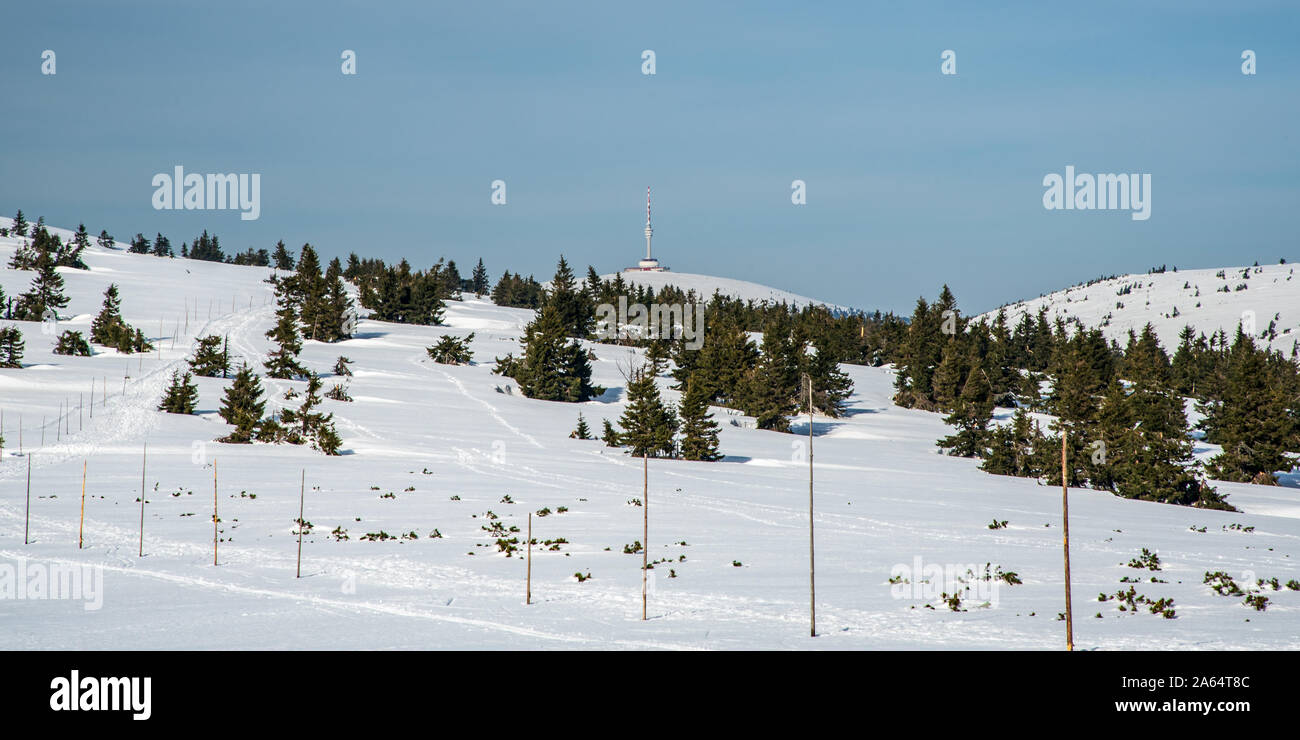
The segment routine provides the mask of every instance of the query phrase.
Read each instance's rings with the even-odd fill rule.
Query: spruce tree
[[[22,367],[22,359],[25,347],[21,331],[15,327],[0,328],[0,368],[17,369]]]
[[[320,263],[313,247],[309,244],[304,244],[301,250],[295,273],[290,285],[299,309],[299,320],[303,328],[303,338],[316,340],[321,339],[322,331],[327,331],[324,325],[330,320],[326,297],[326,287],[321,274]]]
[[[482,258],[479,258],[478,262],[472,273],[472,287],[476,297],[480,298],[490,290],[488,274],[485,268]]]
[[[34,267],[37,273],[27,293],[19,297],[17,313],[21,319],[36,321],[44,320],[48,311],[57,319],[57,310],[68,305],[69,300],[64,294],[64,282],[62,276],[57,273],[54,260],[48,251],[40,250],[36,258]]]
[[[352,337],[351,329],[348,325],[348,318],[353,310],[353,304],[343,280],[341,266],[337,258],[331,261],[325,275],[325,294],[322,300],[320,332],[319,340],[327,342],[336,342]]]
[[[591,333],[594,322],[594,310],[584,294],[578,290],[574,275],[566,260],[561,256],[549,289],[546,294],[545,305],[555,311],[567,336],[578,338],[585,338]]]
[[[1039,477],[1042,473],[1042,468],[1038,465],[1034,452],[1039,434],[1025,409],[1021,408],[1016,411],[1009,424],[997,427],[990,431],[988,439],[988,453],[980,467],[985,471],[992,474],[1026,477]]]
[[[793,340],[784,322],[769,323],[764,333],[762,347],[762,357],[757,367],[753,368],[748,377],[744,411],[748,415],[755,417],[757,428],[785,432],[789,431],[789,416],[795,412],[800,382],[798,366]]]
[[[218,413],[227,423],[235,426],[230,434],[219,441],[231,443],[249,443],[254,438],[266,407],[260,380],[245,363],[237,372],[231,385],[227,388]]]
[[[274,342],[276,346],[267,356],[265,367],[268,378],[287,379],[308,375],[307,370],[299,363],[297,358],[302,348],[302,341],[298,331],[298,318],[295,305],[282,281],[276,283],[277,301],[278,305],[276,326],[267,332],[266,336]]]
[[[179,370],[173,370],[171,381],[158,407],[159,410],[175,414],[194,414],[198,398],[198,388],[192,381],[192,375],[187,371],[182,374]]]
[[[977,359],[970,368],[952,412],[944,421],[957,429],[956,433],[940,440],[937,444],[951,455],[965,457],[983,457],[988,454],[988,444],[989,440],[988,425],[992,417],[993,402],[992,387],[982,364]]]
[[[316,410],[322,400],[320,392],[322,382],[317,374],[311,373],[308,378],[308,385],[303,395],[303,400],[298,409],[294,410],[285,409],[281,413],[281,421],[285,426],[287,440],[293,444],[307,443],[328,455],[337,455],[342,442],[334,427],[332,413],[325,413]]]
[[[588,440],[592,439],[589,427],[582,414],[579,413],[576,427],[569,436],[574,439],[584,440]]]
[[[465,337],[460,339],[449,335],[443,336],[436,345],[425,348],[428,355],[434,362],[442,364],[465,365],[470,364],[472,360],[472,352],[469,348],[476,334],[471,333]]]
[[[697,383],[692,379],[687,381],[687,387],[680,404],[680,412],[682,437],[680,448],[682,459],[698,461],[715,461],[724,457],[719,452],[719,426],[709,412],[707,393],[704,383]]]
[[[124,323],[120,311],[120,296],[116,285],[111,283],[105,291],[101,310],[91,324],[91,341],[108,346],[116,346]]]
[[[10,231],[11,235],[21,238],[27,236],[29,224],[26,219],[21,209],[19,209],[12,221],[13,221]]]
[[[274,268],[278,270],[291,271],[295,269],[295,263],[293,255],[287,249],[283,241],[278,241],[272,254],[272,260]]]
[[[588,401],[601,391],[591,384],[591,367],[585,351],[578,342],[570,340],[556,308],[550,304],[541,309],[534,320],[526,328],[521,342],[524,350],[523,357],[511,363],[508,370],[519,385],[520,389],[527,397],[543,400],[578,402]]]
[[[815,342],[812,351],[806,351],[800,358],[800,372],[811,379],[813,387],[813,407],[830,418],[838,418],[843,415],[845,402],[853,390],[852,380],[839,368],[839,364],[826,344]]]
[[[225,377],[230,367],[228,354],[224,346],[224,339],[218,335],[208,335],[199,339],[193,358],[188,361],[193,374],[208,377]]]
[[[160,233],[157,233],[150,252],[155,256],[162,257],[174,257],[169,239]]]
[[[602,441],[609,447],[620,447],[622,443],[618,432],[608,419],[602,419]]]
[[[75,356],[92,356],[91,347],[79,331],[66,330],[60,335],[53,351],[55,354]]]
[[[627,389],[628,402],[619,424],[622,430],[618,436],[623,445],[629,447],[631,454],[637,457],[673,457],[675,450],[674,436],[677,430],[677,420],[672,410],[662,400],[653,376],[645,366],[632,370]]]
[[[1222,452],[1208,463],[1207,470],[1211,477],[1220,480],[1276,484],[1275,472],[1292,469],[1293,462],[1287,454],[1288,449],[1296,449],[1296,419],[1289,410],[1291,399],[1285,391],[1286,387],[1278,378],[1279,373],[1270,367],[1267,353],[1255,346],[1253,339],[1239,328],[1226,360],[1226,370],[1221,397],[1202,406],[1206,416],[1202,421],[1202,428],[1206,430],[1206,440],[1222,446]],[[1294,368],[1290,365],[1288,372],[1294,375]]]

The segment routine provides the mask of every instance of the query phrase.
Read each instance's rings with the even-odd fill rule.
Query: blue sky
[[[1189,268],[1297,259],[1300,10],[1288,3],[1179,2],[999,3],[866,2],[110,3],[49,1],[8,6],[0,58],[0,210],[126,237],[162,231],[178,246],[206,228],[229,250],[310,242],[327,256],[407,257],[417,268],[449,256],[466,272],[482,256],[494,280],[506,269],[549,277],[560,252],[579,268],[610,272],[632,263],[643,250],[644,188],[655,188],[655,254],[675,270],[747,279],[847,305],[903,311],[947,281],[968,313],[1104,275],[1168,264]],[[1152,217],[1134,222],[1126,211],[1044,211],[1042,177],[1072,164],[1081,172],[1151,173]],[[261,218],[243,222],[236,211],[155,211],[151,178],[178,165],[190,172],[261,173]],[[490,204],[490,182],[507,182],[507,205]],[[939,74],[944,49],[957,52],[957,75]],[[793,179],[807,182],[807,205],[790,204]],[[1242,50],[1256,51],[1258,74],[1241,75]],[[357,75],[340,73],[343,49],[357,52]],[[57,75],[39,73],[45,48],[57,53]],[[641,74],[643,49],[656,51],[656,75]]]

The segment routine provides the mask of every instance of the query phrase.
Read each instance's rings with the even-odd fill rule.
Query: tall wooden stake
[[[648,448],[643,454],[643,559],[642,618],[644,622],[647,618],[647,583],[648,561]]]
[[[31,460],[31,456],[27,456],[26,494],[25,525],[24,528],[24,544],[29,544],[30,497]]]
[[[531,526],[532,512],[530,511],[528,515],[527,549],[526,582],[526,604],[531,604],[531,550],[532,538],[531,534],[532,530]]]
[[[1073,651],[1072,618],[1071,587],[1069,550],[1068,490],[1066,438],[1067,434],[1062,423],[1062,441],[1061,460],[1063,509],[1065,588],[1067,647],[1067,651]]]
[[[86,472],[87,461],[83,459],[83,478],[81,498],[79,533],[79,539],[78,546],[80,550],[83,546],[84,538],[84,518],[85,496]]]
[[[145,514],[145,499],[146,477],[147,451],[147,442],[145,442],[142,451],[142,471],[140,503],[139,552],[139,557],[143,556],[143,529]]]
[[[213,499],[214,511],[212,516],[214,528],[213,542],[214,556],[214,566],[218,565],[218,518],[217,495],[217,463],[215,458],[213,462],[214,476]]]
[[[813,480],[813,394],[811,377],[808,376],[808,403],[809,425],[808,452],[809,474],[809,551],[810,581],[810,636],[817,637],[815,625],[815,571],[814,548],[814,530],[813,515],[814,511]]]
[[[297,563],[296,578],[300,578],[301,572],[301,563],[302,543],[304,524],[305,479],[305,467],[302,471],[302,477],[300,483],[300,513],[298,525],[298,542]]]

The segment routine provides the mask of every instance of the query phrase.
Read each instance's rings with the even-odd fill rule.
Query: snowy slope
[[[1174,350],[1182,327],[1191,325],[1208,336],[1222,328],[1232,338],[1239,323],[1254,324],[1254,336],[1260,339],[1271,321],[1276,320],[1276,336],[1269,345],[1288,354],[1300,334],[1300,279],[1296,279],[1293,264],[1280,264],[1255,267],[1169,271],[1164,273],[1127,275],[1104,280],[1089,286],[1078,286],[1006,306],[1008,323],[1013,326],[1025,312],[1034,315],[1046,305],[1050,321],[1056,316],[1076,317],[1089,326],[1102,326],[1107,336],[1124,344],[1129,329],[1138,332],[1150,321],[1168,352]],[[983,315],[991,319],[997,311]]]
[[[109,280],[120,284],[125,317],[163,345],[148,357],[59,357],[37,324],[16,321],[27,341],[26,368],[0,371],[6,445],[0,464],[0,570],[31,562],[100,566],[104,575],[103,609],[87,611],[80,601],[0,599],[0,649],[335,648],[654,648],[677,649],[806,648],[1060,649],[1064,640],[1058,491],[1029,480],[987,476],[972,461],[937,455],[933,440],[946,433],[939,415],[893,407],[891,369],[845,366],[857,386],[845,419],[816,419],[818,639],[808,638],[806,437],[753,430],[735,413],[718,408],[724,462],[650,461],[650,553],[656,561],[648,621],[640,621],[640,555],[623,554],[624,546],[642,538],[641,463],[597,442],[568,439],[580,411],[594,428],[622,414],[626,348],[596,345],[595,381],[611,389],[599,400],[577,405],[529,400],[490,370],[492,358],[515,350],[529,312],[472,300],[450,304],[446,327],[405,326],[362,320],[358,336],[334,346],[307,341],[303,361],[324,374],[341,353],[354,359],[353,403],[330,401],[346,454],[331,459],[300,447],[214,443],[229,428],[215,415],[224,381],[200,378],[200,414],[186,418],[153,411],[171,368],[179,367],[199,333],[229,334],[233,352],[259,361],[273,317],[266,270],[133,255],[91,247],[88,272],[64,270],[78,327],[88,323]],[[1221,484],[1244,513],[1213,512],[1125,500],[1097,491],[1070,491],[1076,644],[1097,649],[1300,648],[1300,591],[1265,591],[1272,605],[1261,614],[1201,584],[1206,570],[1224,570],[1238,578],[1300,578],[1300,500],[1292,489]],[[1000,567],[1023,580],[952,613],[935,592],[899,593],[889,579],[920,566]],[[552,513],[533,517],[534,538],[566,542],[533,548],[533,605],[524,606],[524,560],[499,553],[486,526],[527,527],[527,511]],[[1174,598],[1178,619],[1120,612],[1095,594],[1127,589],[1126,576],[1144,596]],[[422,350],[441,336],[471,334],[477,364],[458,368],[431,364]],[[300,473],[307,485],[302,579],[294,578]],[[142,446],[148,442],[144,558],[137,557]],[[221,523],[220,565],[211,565],[214,464]],[[1125,567],[1144,547],[1160,552],[1160,573]],[[31,461],[31,545],[23,545],[26,471]],[[7,294],[24,291],[31,274],[0,269]],[[108,400],[77,416],[76,395],[102,390]],[[86,472],[85,547],[77,548],[83,463]],[[71,433],[52,431],[64,400],[72,399]],[[273,404],[299,382],[264,380]],[[381,532],[419,538],[367,542],[362,535]],[[0,239],[0,260],[7,262],[15,241]],[[25,456],[16,454],[20,412]]]
[[[844,307],[751,282],[728,278],[668,271],[662,272],[625,271],[620,273],[624,281],[657,289],[671,285],[688,292],[692,290],[706,302],[716,291],[730,297],[758,302],[786,303],[797,306],[813,304],[825,305],[832,309],[850,310]],[[614,278],[612,273],[601,277],[606,280]]]

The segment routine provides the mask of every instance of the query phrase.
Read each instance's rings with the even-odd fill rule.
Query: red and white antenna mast
[[[647,242],[646,261],[652,260],[651,251],[651,241],[652,235],[651,216],[650,187],[647,185],[647,204],[646,208],[647,218],[645,230],[646,244]]]

